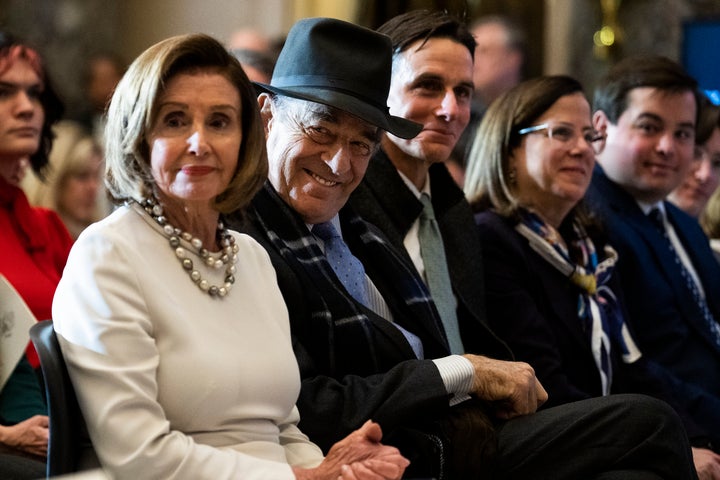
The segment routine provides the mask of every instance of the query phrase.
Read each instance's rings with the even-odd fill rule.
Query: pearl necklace
[[[202,291],[207,293],[212,297],[225,297],[234,285],[239,246],[235,243],[235,239],[225,227],[222,222],[218,222],[217,230],[223,252],[219,258],[213,258],[208,250],[204,248],[201,240],[191,234],[171,225],[163,214],[163,208],[155,197],[142,200],[140,205],[162,229],[183,268],[187,272],[191,279]],[[220,286],[212,285],[205,279],[203,279],[199,271],[195,268],[192,260],[188,257],[190,252],[199,257],[206,266],[216,269],[226,266],[224,283]],[[188,250],[181,245],[181,239],[188,241],[193,248]]]

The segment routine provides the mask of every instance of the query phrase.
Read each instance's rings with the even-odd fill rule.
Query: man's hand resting
[[[473,365],[475,372],[471,393],[479,399],[487,401],[494,406],[497,416],[506,419],[533,413],[548,399],[547,393],[535,376],[535,372],[529,364],[522,362],[513,362],[498,360],[476,355],[464,355]]]

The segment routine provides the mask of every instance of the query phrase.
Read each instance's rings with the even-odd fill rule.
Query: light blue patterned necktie
[[[418,236],[421,254],[423,260],[428,287],[441,318],[448,341],[451,353],[456,354],[465,353],[459,331],[457,316],[457,303],[453,293],[442,239],[430,198],[427,194],[423,193],[420,198],[423,205],[423,210],[420,217]]]
[[[314,226],[312,232],[323,241],[327,260],[338,278],[354,299],[372,310],[371,304],[366,281],[364,267],[358,258],[353,255],[332,222],[326,222]],[[398,324],[391,322],[403,335],[409,343],[417,358],[424,359],[424,350],[420,338],[405,329]]]
[[[706,301],[701,294],[695,281],[682,262],[669,237],[665,226],[663,213],[659,209],[655,207],[647,214],[654,226],[658,229],[665,239],[670,250],[674,257],[676,266],[684,280],[687,287],[702,313],[703,319],[710,332],[712,340],[719,349],[720,347],[720,326],[710,311]]]
[[[311,232],[324,241],[324,245],[326,258],[342,284],[354,299],[368,307],[368,295],[365,280],[365,271],[363,266],[359,259],[352,254],[349,248],[331,222],[325,222],[314,226]]]

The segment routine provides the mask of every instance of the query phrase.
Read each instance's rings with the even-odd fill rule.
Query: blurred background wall
[[[32,42],[44,53],[57,88],[71,107],[82,95],[81,76],[84,59],[99,50],[116,51],[129,62],[146,47],[167,36],[190,32],[206,32],[225,42],[234,30],[245,27],[255,28],[275,37],[282,37],[296,19],[312,16],[328,16],[345,19],[374,28],[396,14],[416,8],[434,8],[445,9],[466,17],[470,21],[481,14],[498,13],[509,15],[522,25],[528,36],[527,74],[532,75],[547,73],[569,73],[581,80],[590,92],[596,79],[617,59],[630,54],[645,52],[662,54],[681,61],[685,26],[690,22],[706,21],[720,24],[720,0],[201,0],[0,0],[0,28],[17,34]],[[708,65],[720,65],[720,38],[707,59]],[[608,45],[599,47],[601,37]],[[605,26],[604,35],[597,34]]]

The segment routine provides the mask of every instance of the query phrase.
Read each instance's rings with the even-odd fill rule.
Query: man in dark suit
[[[413,462],[405,474],[441,478],[483,478],[496,465],[502,478],[592,478],[602,473],[653,472],[661,476],[694,477],[679,420],[664,404],[642,397],[605,398],[532,414],[547,398],[529,365],[506,360],[511,352],[480,322],[479,354],[451,355],[447,336],[436,308],[416,270],[376,227],[364,221],[345,202],[362,179],[382,130],[404,139],[416,135],[421,126],[389,114],[386,107],[392,64],[390,40],[383,35],[336,19],[305,19],[291,29],[269,85],[258,85],[264,92],[258,98],[265,127],[269,162],[269,181],[253,201],[244,222],[234,224],[266,246],[289,310],[293,343],[303,381],[298,403],[303,431],[325,449],[347,430],[371,417],[383,427],[383,442],[397,446]]]
[[[698,97],[695,81],[676,63],[662,57],[628,58],[617,64],[600,83],[595,93],[593,122],[596,129],[607,134],[605,150],[597,157],[598,164],[587,196],[589,203],[602,219],[611,243],[619,253],[618,267],[624,296],[640,351],[656,364],[657,371],[672,384],[678,397],[695,418],[703,418],[711,436],[694,445],[712,450],[720,447],[720,327],[720,269],[709,247],[707,239],[696,221],[664,199],[684,178],[692,162]],[[720,456],[714,454],[709,457],[720,473]]]
[[[380,148],[371,160],[364,179],[350,197],[350,204],[364,219],[377,226],[416,268],[428,285],[434,299],[439,299],[425,267],[426,256],[421,226],[424,209],[421,198],[428,197],[438,225],[445,258],[443,265],[454,302],[452,312],[440,310],[444,323],[453,323],[461,336],[453,353],[480,351],[478,343],[484,337],[479,325],[484,322],[484,285],[480,244],[474,224],[472,211],[462,191],[452,179],[445,165],[469,120],[473,90],[473,63],[474,39],[464,24],[446,15],[416,11],[397,16],[377,30],[390,36],[393,45],[394,65],[388,101],[390,112],[423,125],[423,130],[413,139],[403,139],[388,133],[382,135]]]

